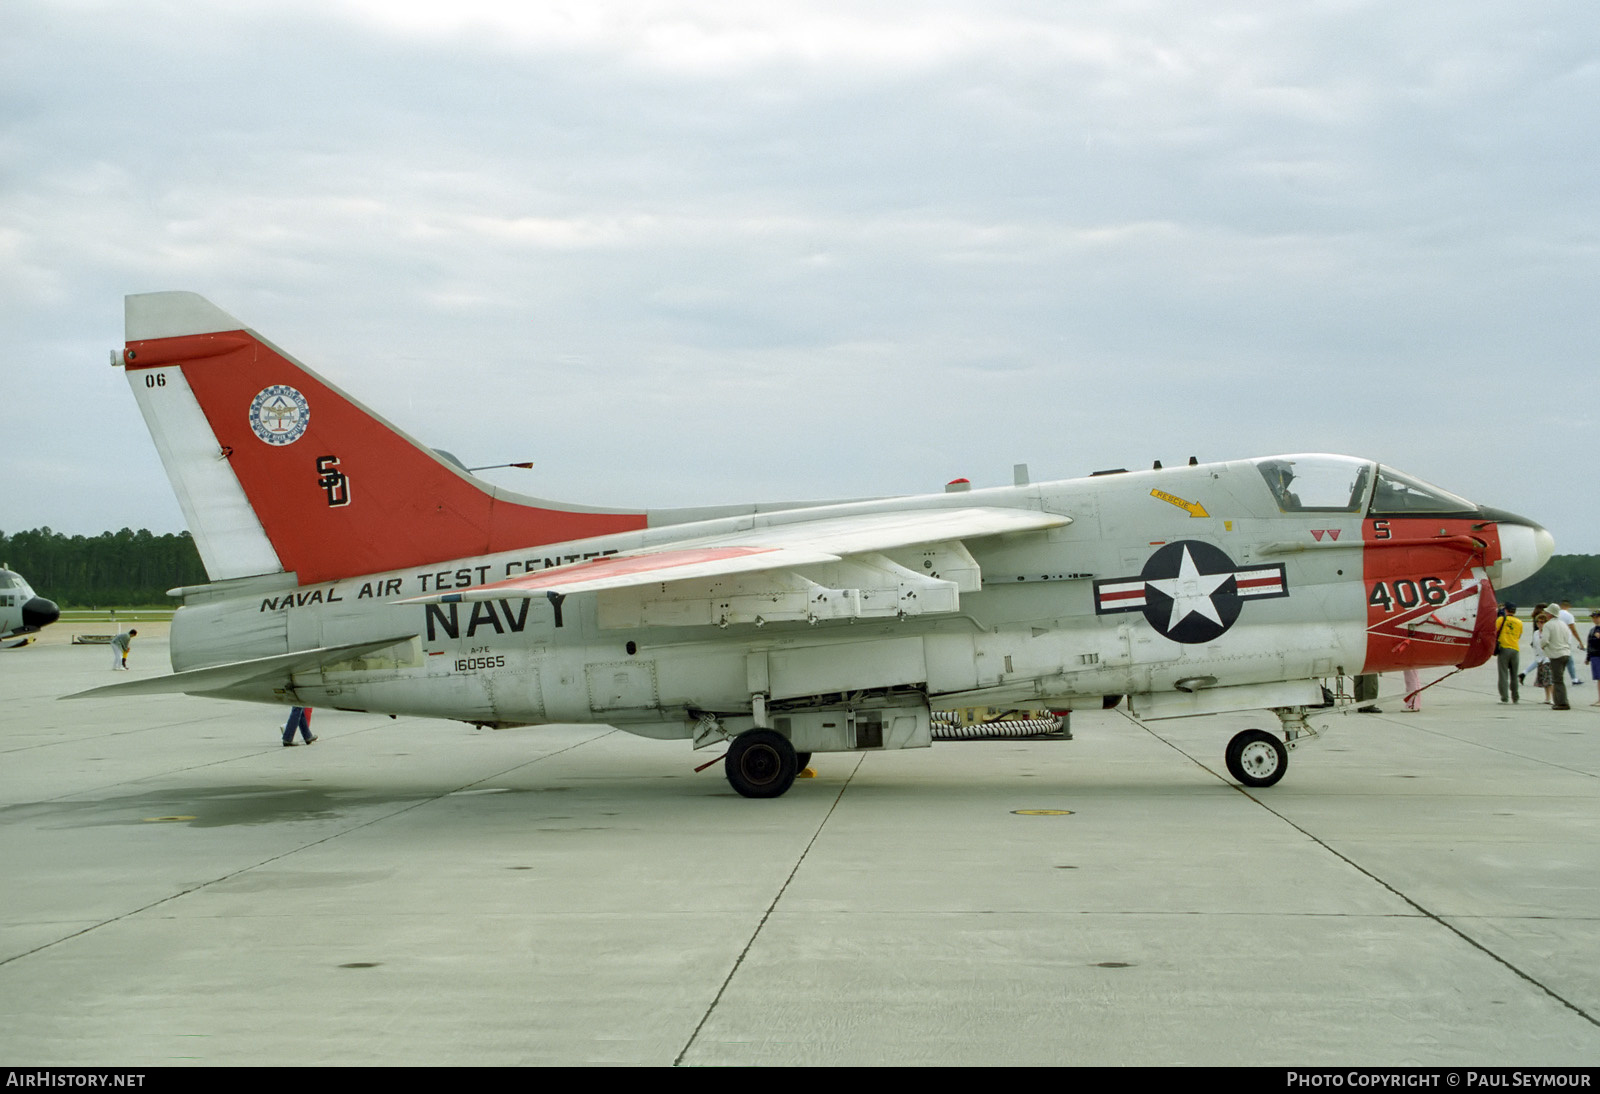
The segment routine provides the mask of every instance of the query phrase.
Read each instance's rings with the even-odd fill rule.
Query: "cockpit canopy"
[[[1328,512],[1357,513],[1364,510],[1374,466],[1370,461],[1335,455],[1310,454],[1266,458],[1255,462],[1282,512]]]
[[[1267,458],[1254,461],[1282,512],[1314,513],[1367,513],[1377,516],[1438,515],[1446,514],[1477,515],[1480,508],[1465,499],[1399,471],[1365,460],[1328,454],[1303,454]]]
[[[1441,488],[1395,470],[1379,465],[1377,483],[1370,507],[1372,514],[1399,516],[1429,514],[1458,514],[1477,515],[1480,511],[1478,506]]]

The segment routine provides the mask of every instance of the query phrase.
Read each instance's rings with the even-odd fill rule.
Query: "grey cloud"
[[[676,504],[753,497],[866,494],[934,488],[957,473],[1003,483],[1020,459],[1044,477],[1172,459],[1323,449],[1373,456],[1550,523],[1562,550],[1600,550],[1600,526],[1538,464],[1493,441],[1495,415],[1519,432],[1560,402],[1572,431],[1593,425],[1583,387],[1595,331],[1595,66],[1580,4],[1458,5],[1449,23],[1388,4],[1320,3],[1274,13],[1252,5],[1109,3],[1061,11],[1058,5],[904,5],[870,18],[847,6],[659,6],[636,18],[594,3],[509,26],[431,6],[171,6],[140,12],[23,3],[1,67],[0,309],[10,373],[32,404],[82,423],[95,440],[41,438],[29,456],[4,456],[12,503],[1,527],[177,526],[177,513],[135,411],[102,361],[119,338],[121,294],[164,287],[200,290],[412,431],[475,462],[534,457],[537,493],[598,502]]]

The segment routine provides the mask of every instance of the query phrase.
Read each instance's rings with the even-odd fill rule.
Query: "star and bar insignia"
[[[1151,555],[1138,576],[1094,581],[1095,612],[1100,615],[1141,611],[1153,629],[1170,640],[1187,644],[1208,643],[1227,631],[1238,618],[1244,601],[1289,596],[1283,564],[1240,567],[1220,548],[1199,540],[1180,540],[1166,544]]]

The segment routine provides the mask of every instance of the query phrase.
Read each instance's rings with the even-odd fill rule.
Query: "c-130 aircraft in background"
[[[0,566],[0,640],[23,639],[10,648],[27,644],[43,628],[59,619],[60,611],[55,603],[36,594],[21,574]]]
[[[929,746],[931,711],[971,706],[1101,707],[1105,696],[1124,696],[1140,720],[1270,709],[1281,731],[1245,730],[1226,745],[1227,769],[1243,785],[1271,786],[1286,772],[1287,750],[1315,735],[1307,711],[1347,703],[1339,678],[1411,667],[1481,665],[1495,648],[1495,586],[1530,577],[1553,553],[1552,536],[1532,520],[1476,504],[1370,460],[1323,454],[1277,456],[985,489],[819,504],[750,504],[662,510],[608,509],[537,500],[486,483],[409,437],[199,295],[171,292],[128,296],[123,367],[183,508],[211,583],[185,589],[171,628],[172,675],[95,689],[85,695],[170,692],[453,719],[490,727],[601,722],[649,737],[729,744],[725,774],[741,795],[781,796],[811,753]]]

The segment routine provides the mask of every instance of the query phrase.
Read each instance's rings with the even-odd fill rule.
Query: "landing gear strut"
[[[789,739],[771,729],[754,729],[740,734],[733,739],[725,760],[726,777],[735,790],[743,796],[751,798],[776,798],[790,789],[799,771],[798,757]]]

